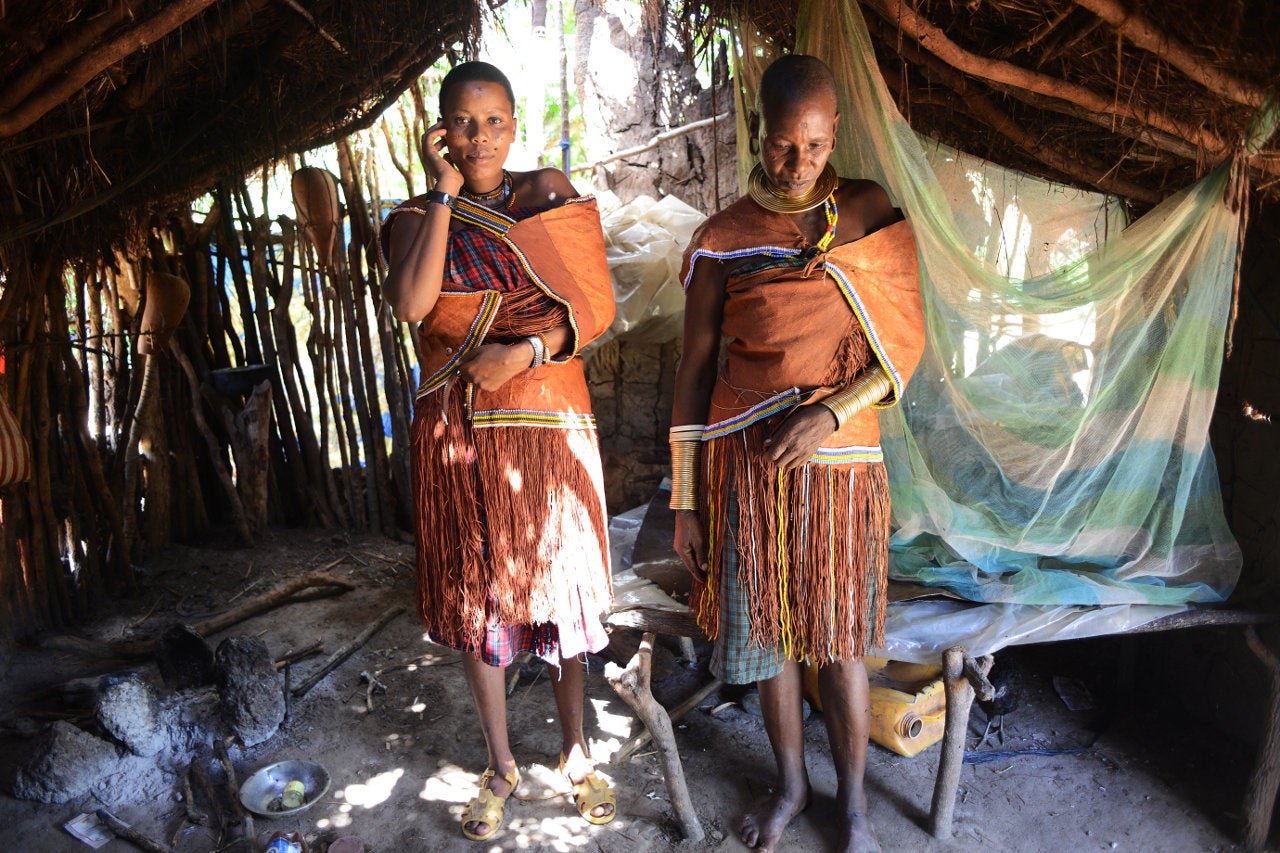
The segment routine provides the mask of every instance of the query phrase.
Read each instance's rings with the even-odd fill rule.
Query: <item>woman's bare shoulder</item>
[[[512,174],[517,196],[517,205],[549,209],[563,205],[570,198],[578,197],[580,194],[562,171],[554,168],[544,168],[528,172]]]
[[[842,179],[837,194],[837,200],[840,206],[840,215],[843,220],[847,216],[859,224],[859,231],[868,234],[895,223],[903,218],[901,211],[897,209],[885,188],[875,181],[867,179]]]

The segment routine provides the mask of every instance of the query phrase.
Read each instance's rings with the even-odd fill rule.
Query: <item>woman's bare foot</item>
[[[875,836],[866,812],[850,812],[841,822],[842,837],[839,849],[840,853],[881,853],[881,849]]]
[[[746,846],[770,853],[774,850],[783,832],[790,821],[807,807],[810,793],[807,786],[801,790],[793,792],[782,789],[763,799],[744,815],[739,824],[739,836]]]

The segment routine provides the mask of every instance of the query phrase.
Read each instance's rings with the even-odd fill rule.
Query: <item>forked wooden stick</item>
[[[655,634],[646,631],[637,651],[624,670],[611,662],[606,666],[605,677],[621,698],[631,706],[651,734],[659,753],[669,796],[686,839],[695,843],[702,841],[704,833],[692,803],[669,717],[665,709],[652,695],[650,685],[652,652]]]

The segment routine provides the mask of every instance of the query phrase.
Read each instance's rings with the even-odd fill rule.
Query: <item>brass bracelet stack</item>
[[[669,433],[672,469],[672,494],[669,506],[674,510],[698,510],[697,487],[702,437],[705,424],[692,424],[671,427]]]
[[[838,428],[842,427],[856,414],[870,407],[881,400],[894,389],[889,377],[879,365],[865,371],[854,379],[845,389],[819,402],[831,411],[837,420]]]

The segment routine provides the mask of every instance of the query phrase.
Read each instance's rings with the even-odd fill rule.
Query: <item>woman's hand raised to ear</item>
[[[428,128],[422,137],[420,154],[426,170],[433,182],[433,188],[451,195],[457,195],[464,184],[463,176],[451,163],[447,154],[443,152],[445,136],[447,132],[444,123],[440,121]]]

